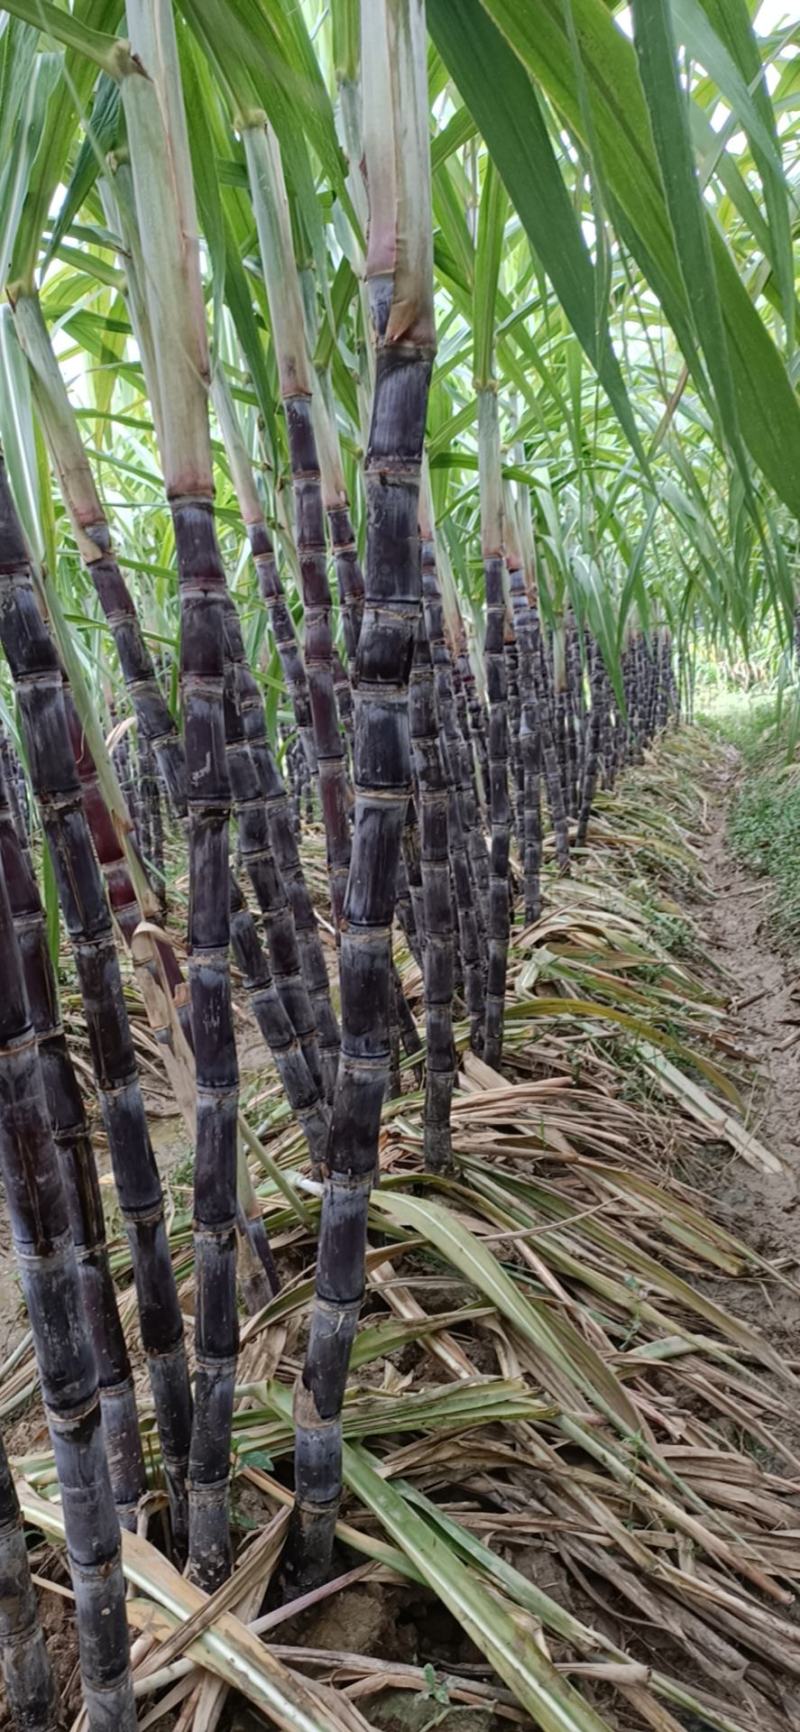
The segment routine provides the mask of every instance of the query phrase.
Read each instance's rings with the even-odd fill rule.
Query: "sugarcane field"
[[[800,1732],[800,5],[797,0],[3,0],[0,25],[0,1732]]]

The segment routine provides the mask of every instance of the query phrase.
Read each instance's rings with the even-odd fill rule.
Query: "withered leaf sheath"
[[[63,917],[73,945],[93,1064],[110,1151],[118,1199],[130,1243],[143,1346],[146,1354],[171,1505],[174,1539],[179,1550],[187,1537],[185,1483],[191,1423],[191,1398],[180,1311],[164,1221],[161,1185],[149,1137],[115,949],[110,913],[86,818],[69,734],[57,657],[35,601],[29,558],[11,496],[4,463],[0,457],[0,637],[14,679],[31,776],[53,865]]]
[[[4,776],[0,772],[0,863],[4,874],[20,955],[29,1007],[38,1045],[44,1088],[78,1262],[84,1308],[95,1354],[111,1483],[121,1525],[134,1529],[138,1502],[147,1488],[132,1375],[108,1260],[102,1199],[84,1106],[61,1021],[57,985],[47,941],[44,912],[30,860],[20,845],[8,799]]]
[[[433,666],[435,700],[448,786],[448,841],[452,867],[465,998],[470,1025],[470,1042],[476,1053],[482,1050],[485,1009],[485,987],[473,886],[466,843],[470,809],[467,788],[468,771],[464,761],[466,749],[458,726],[453,688],[451,660],[444,634],[443,612],[437,574],[435,546],[431,535],[423,535],[421,561],[424,616]]]
[[[135,1732],[136,1718],[130,1668],[119,1528],[105,1452],[93,1349],[82,1305],[79,1272],[59,1166],[49,1122],[37,1046],[24,989],[22,969],[4,876],[0,871],[0,1159],[13,1240],[32,1331],[42,1393],[56,1462],[76,1609],[83,1699],[91,1732]]]
[[[424,1154],[426,1168],[435,1172],[446,1170],[452,1158],[450,1115],[455,1066],[452,1026],[454,957],[448,829],[448,783],[441,750],[435,703],[433,672],[424,615],[420,613],[409,688],[409,720],[413,766],[417,785],[421,843],[421,865],[425,914],[424,983],[427,1045],[424,1123]]]
[[[0,1437],[0,1660],[8,1707],[16,1732],[56,1732],[60,1719],[56,1690],[40,1621],[18,1501],[4,1443]]]
[[[229,1463],[238,1334],[236,1299],[236,1169],[238,1078],[229,971],[230,911],[228,844],[230,793],[225,741],[223,690],[226,584],[215,531],[213,506],[209,498],[173,496],[170,500],[175,536],[181,607],[181,679],[188,792],[190,865],[189,967],[196,1074],[196,1126],[194,1221],[196,1303],[195,1334],[196,1363],[195,1406],[189,1465],[190,1569],[196,1582],[213,1593],[230,1572]]]

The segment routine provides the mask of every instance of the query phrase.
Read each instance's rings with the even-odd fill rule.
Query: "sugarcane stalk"
[[[576,847],[585,847],[590,816],[598,778],[603,721],[607,700],[607,676],[599,646],[595,641],[591,647],[591,668],[590,675],[591,697],[581,799],[576,836]]]
[[[16,324],[31,370],[34,396],[79,547],[112,630],[125,683],[132,702],[142,750],[156,756],[173,809],[184,831],[188,828],[185,752],[162,692],[128,587],[112,552],[109,527],[36,297],[19,296],[14,308]],[[157,968],[146,958],[136,971],[148,1014],[193,1140],[195,1131],[193,1041],[190,1015],[182,994],[182,977],[171,944],[152,935]],[[118,827],[110,822],[86,737],[65,690],[70,732],[93,841],[109,890],[114,913],[127,944],[139,953],[133,942],[142,914],[125,868],[130,858],[130,846],[123,858]],[[232,877],[231,900],[235,921],[233,949],[244,973],[257,1023],[267,1042],[274,1021],[269,1000],[274,995],[255,924]],[[263,1231],[246,1212],[243,1225],[258,1260],[263,1262]],[[145,311],[139,308],[136,330],[144,356],[152,357]],[[167,998],[158,992],[158,975],[163,972]],[[176,1001],[180,1033],[168,1008]],[[313,1112],[302,1128],[316,1130]],[[298,1105],[308,1105],[308,1087]],[[130,758],[128,735],[121,742]],[[149,380],[156,400],[158,382]],[[322,1130],[311,1152],[317,1154]]]
[[[94,1354],[83,1311],[79,1272],[59,1166],[49,1122],[37,1044],[24,989],[23,973],[4,875],[0,872],[0,1133],[0,1160],[16,1256],[31,1325],[42,1393],[57,1468],[76,1610],[83,1697],[90,1732],[135,1732],[136,1718],[130,1668],[119,1528],[105,1452]],[[0,1485],[0,1498],[5,1490],[5,1514],[8,1521],[8,1491]],[[8,1526],[2,1525],[3,1540],[9,1544]]]
[[[523,774],[523,802],[522,829],[518,838],[523,860],[524,917],[527,924],[537,921],[541,910],[541,855],[542,847],[540,781],[541,747],[539,715],[534,672],[535,642],[526,571],[525,540],[531,522],[525,523],[509,484],[505,488],[506,508],[506,556],[509,581],[509,593],[516,634],[520,689],[520,750]],[[532,552],[532,532],[529,546]]]
[[[475,909],[480,941],[482,960],[488,955],[487,934],[489,885],[489,855],[484,832],[484,811],[480,785],[475,734],[471,723],[467,681],[471,684],[475,705],[480,708],[468,651],[464,624],[459,618],[458,632],[448,636],[456,717],[462,742],[464,806],[467,823],[467,840],[469,860],[475,893]]]
[[[508,783],[507,677],[504,647],[506,613],[503,546],[502,495],[497,392],[492,382],[478,386],[478,421],[482,551],[486,602],[486,626],[484,650],[489,708],[488,768],[491,835],[488,922],[488,964],[485,1007],[484,1058],[495,1069],[501,1061],[510,916],[509,895],[509,855],[510,813]]]
[[[56,1732],[61,1720],[56,1687],[41,1626],[18,1500],[4,1442],[0,1437],[0,1660],[8,1707],[16,1732]]]
[[[14,679],[29,767],[55,874],[62,911],[73,946],[98,1089],[120,1207],[130,1241],[143,1345],[146,1353],[171,1504],[174,1541],[180,1550],[186,1535],[185,1481],[191,1420],[191,1401],[182,1325],[163,1214],[161,1185],[150,1142],[114,943],[111,916],[86,817],[71,742],[57,657],[34,597],[31,564],[0,457],[0,638]]]
[[[534,638],[534,656],[533,669],[539,720],[543,769],[553,831],[557,864],[562,875],[568,876],[570,872],[570,858],[568,826],[563,784],[553,725],[553,708],[551,702],[551,683],[545,644],[537,605],[534,601],[531,606],[531,620]]]
[[[238,616],[230,604],[225,613],[225,649],[235,679],[230,697],[241,719],[243,734],[256,777],[247,776],[252,798],[247,817],[249,841],[245,850],[242,828],[243,857],[259,874],[254,886],[268,921],[269,942],[277,983],[314,1081],[321,1077],[326,1099],[332,1096],[339,1049],[339,1032],[331,1003],[329,985],[316,918],[303,873],[295,831],[290,818],[285,788],[267,738],[262,696],[245,656]],[[226,726],[234,724],[233,708],[226,704]],[[255,809],[259,794],[266,820],[265,831],[262,814]]]
[[[293,248],[289,209],[278,144],[259,112],[242,118],[242,133],[278,365],[281,394],[285,413],[295,501],[295,528],[305,620],[305,656],[325,830],[334,925],[340,928],[350,857],[350,834],[346,770],[335,696],[332,658],[331,603],[326,564],[325,522],[316,433],[313,418],[313,372],[307,356],[303,304]]]
[[[142,284],[152,335],[156,374],[160,455],[175,537],[181,611],[181,676],[189,819],[189,973],[197,1086],[194,1204],[196,1378],[189,1467],[189,1566],[199,1585],[212,1592],[230,1571],[229,1492],[230,1443],[238,1336],[235,1265],[238,1074],[229,973],[230,913],[228,838],[230,799],[223,711],[225,577],[215,532],[207,396],[209,369],[192,178],[172,10],[168,0],[128,0],[127,21],[136,61],[121,79],[143,269]]]
[[[442,604],[438,581],[432,505],[429,487],[424,477],[420,498],[421,568],[424,618],[433,667],[435,701],[448,787],[448,840],[458,924],[460,956],[467,1010],[470,1022],[470,1040],[474,1050],[482,1051],[485,1008],[485,992],[478,926],[467,849],[468,803],[465,785],[464,746],[456,716],[450,653],[445,640]]]
[[[423,1127],[425,1168],[436,1173],[447,1169],[452,1157],[450,1114],[455,1068],[452,1022],[454,958],[448,826],[448,788],[440,742],[436,712],[432,663],[423,611],[420,615],[409,687],[409,723],[420,823],[422,880],[424,907],[424,986],[427,1048],[426,1061],[426,1088]]]
[[[273,635],[299,735],[310,767],[316,774],[317,762],[306,669],[292,616],[288,606],[278,572],[272,540],[267,527],[251,461],[247,451],[230,389],[222,366],[219,362],[214,371],[211,390],[214,407],[227,455],[233,483],[257,572],[261,594],[266,606]]]
[[[20,845],[7,796],[5,780],[0,773],[0,856],[22,965],[27,998],[38,1046],[46,1100],[76,1249],[84,1308],[94,1348],[111,1482],[120,1523],[134,1529],[138,1504],[147,1487],[131,1368],[109,1265],[102,1198],[84,1105],[61,1022],[57,982],[48,946],[44,911],[30,860]]]
[[[462,636],[457,648],[455,664],[458,713],[464,739],[470,750],[470,754],[476,810],[481,824],[488,808],[490,796],[490,781],[486,719],[483,705],[476,683],[465,632],[462,626]],[[487,855],[485,869],[481,868],[481,890],[488,912],[489,872]]]
[[[366,158],[370,203],[370,242],[367,272],[376,345],[376,382],[366,462],[367,544],[364,615],[358,647],[355,710],[353,847],[341,936],[342,1047],[321,1216],[314,1303],[305,1365],[295,1392],[295,1505],[285,1570],[287,1589],[294,1595],[323,1577],[329,1566],[341,1486],[341,1406],[363,1289],[368,1195],[376,1170],[381,1110],[390,1062],[391,931],[400,848],[411,783],[408,688],[420,600],[418,517],[419,481],[428,393],[435,342],[433,300],[425,15],[422,0],[377,0],[362,10]]]

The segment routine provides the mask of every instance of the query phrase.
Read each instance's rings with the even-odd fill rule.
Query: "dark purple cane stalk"
[[[398,864],[396,902],[396,913],[410,954],[422,973],[423,963],[422,939],[417,929],[416,919],[405,862],[402,853]]]
[[[524,919],[527,925],[535,922],[541,913],[541,856],[542,850],[540,776],[541,748],[539,715],[534,672],[535,646],[534,630],[527,590],[523,560],[517,538],[513,497],[507,489],[506,537],[509,592],[516,637],[520,693],[520,753],[523,777],[522,827],[518,837],[523,866]]]
[[[334,926],[340,928],[350,857],[350,833],[346,768],[334,689],[330,593],[328,581],[324,507],[312,402],[313,378],[307,354],[301,290],[294,256],[288,202],[278,144],[260,116],[242,129],[285,413],[295,502],[295,536],[299,561],[305,624],[304,651],[314,733],[329,868]]]
[[[40,1620],[18,1501],[4,1443],[0,1437],[0,1663],[9,1713],[16,1732],[56,1732],[61,1722],[57,1694]]]
[[[588,826],[599,774],[601,745],[605,714],[608,698],[608,678],[598,643],[590,640],[590,674],[591,706],[588,719],[588,734],[586,747],[580,808],[576,836],[576,847],[583,848],[586,844]]]
[[[424,1122],[424,1154],[426,1169],[435,1172],[446,1170],[452,1160],[450,1113],[455,1070],[452,1024],[453,975],[453,926],[448,839],[448,785],[440,742],[435,703],[433,670],[423,612],[419,621],[409,688],[409,722],[420,824],[422,881],[424,909],[424,983],[427,1045]]]
[[[552,723],[553,712],[550,700],[550,679],[547,656],[537,607],[534,603],[530,609],[534,636],[534,658],[533,669],[539,719],[543,769],[553,831],[557,865],[562,875],[568,876],[570,872],[570,855],[567,817],[562,777]]]
[[[94,1353],[83,1310],[79,1272],[59,1166],[49,1122],[35,1033],[31,1024],[20,959],[4,875],[0,872],[0,1151],[0,1161],[15,1250],[32,1331],[42,1394],[56,1463],[76,1610],[83,1697],[90,1732],[135,1732],[136,1716],[131,1678],[119,1529],[104,1446]],[[3,566],[8,564],[7,538],[4,532]],[[46,751],[46,740],[40,733],[35,746]]]
[[[463,708],[459,706],[461,724],[465,742],[471,746],[474,786],[478,813],[482,816],[488,812],[490,782],[487,737],[487,717],[478,691],[465,635],[462,626],[462,639],[458,648],[456,661],[457,689],[462,697]],[[488,906],[488,865],[484,883],[481,887]]]
[[[72,943],[119,1203],[130,1242],[141,1326],[171,1503],[175,1542],[180,1550],[186,1535],[185,1481],[191,1420],[191,1401],[180,1311],[164,1221],[161,1185],[149,1138],[115,948],[110,912],[86,817],[71,743],[58,660],[35,600],[29,558],[0,458],[0,636],[15,683],[30,772],[55,873],[62,911]]]
[[[367,273],[376,340],[376,380],[365,476],[368,524],[364,614],[359,642],[355,688],[354,819],[352,854],[341,935],[342,1045],[321,1218],[314,1305],[305,1364],[295,1397],[295,1506],[286,1564],[286,1582],[293,1595],[323,1578],[329,1567],[341,1487],[341,1411],[351,1348],[363,1294],[368,1196],[376,1171],[381,1111],[390,1063],[391,934],[399,856],[411,782],[408,687],[420,601],[420,565],[417,520],[422,446],[435,340],[433,294],[425,18],[422,0],[376,0],[362,12],[365,82],[365,149],[370,199],[370,242]]]
[[[519,648],[517,641],[515,615],[506,616],[504,643],[508,700],[507,711],[510,767],[511,823],[521,853],[523,848],[525,780],[521,740],[522,710],[520,683]],[[508,560],[506,552],[506,567],[508,571]]]
[[[142,260],[142,286],[152,338],[156,429],[175,538],[181,613],[181,679],[189,821],[189,972],[196,1079],[194,1207],[196,1378],[189,1467],[189,1566],[194,1579],[209,1592],[218,1586],[230,1570],[229,1491],[230,1447],[238,1337],[236,1271],[238,1072],[231,1001],[228,833],[230,802],[223,711],[224,642],[226,583],[215,530],[207,394],[209,368],[193,186],[172,8],[163,0],[127,0],[127,21],[134,58],[120,79]]]
[[[469,863],[473,881],[476,920],[478,928],[481,955],[484,964],[488,954],[487,930],[489,883],[489,855],[484,832],[484,811],[480,789],[474,734],[470,725],[469,706],[464,679],[465,669],[469,670],[469,679],[474,683],[462,624],[460,631],[461,652],[457,653],[455,639],[447,639],[456,717],[462,744],[462,759],[464,768],[463,793]]]
[[[147,1489],[131,1367],[118,1312],[114,1285],[109,1266],[102,1199],[83,1101],[61,1023],[57,984],[48,946],[44,911],[30,860],[21,847],[8,802],[5,781],[0,774],[0,863],[5,879],[21,959],[28,1002],[38,1044],[44,1088],[78,1262],[84,1308],[94,1348],[112,1490],[122,1526],[135,1528],[137,1505]]]
[[[83,445],[37,301],[21,296],[14,307],[19,332],[31,366],[35,399],[43,419],[54,462],[85,562],[112,630],[124,679],[135,713],[140,741],[156,758],[175,814],[184,829],[188,829],[187,779],[184,749],[162,692],[127,583],[111,551],[110,534]],[[230,878],[234,955],[243,972],[257,1023],[274,1057],[290,1103],[307,1136],[313,1162],[319,1163],[327,1132],[315,1087],[292,1052],[293,1032],[274,1005],[274,989],[255,925],[234,878]],[[116,836],[98,792],[93,768],[73,710],[70,723],[86,807],[98,856],[105,872],[114,912],[129,943],[140,917]],[[161,947],[173,996],[183,981],[170,946]],[[314,1041],[313,1014],[308,1006],[301,1027],[310,1049]],[[190,1017],[180,1010],[187,1041],[192,1045]],[[248,1218],[248,1235],[261,1237]]]
[[[421,856],[421,843],[416,805],[413,796],[408,803],[401,844],[401,864],[404,872],[412,909],[412,931],[415,937],[417,949],[415,958],[421,968],[424,950],[425,928],[425,916]]]
[[[140,809],[142,825],[141,848],[162,913],[166,912],[166,903],[164,873],[164,836],[160,789],[155,760],[149,741],[139,740],[138,756],[139,760]]]
[[[330,379],[326,373],[316,377],[314,397],[314,416],[319,456],[323,500],[337,580],[343,634],[350,682],[356,678],[357,650],[364,608],[364,584],[350,512],[350,506],[342,465],[335,411],[330,391]]]
[[[231,602],[226,610],[225,734],[232,796],[239,827],[243,861],[262,911],[277,997],[273,995],[268,975],[260,980],[255,993],[251,987],[251,1002],[260,1022],[269,1030],[269,1043],[287,1095],[304,1130],[315,1168],[324,1161],[329,1127],[319,1094],[316,1036],[310,1002],[302,974],[294,922],[281,875],[276,866],[269,829],[267,810],[257,767],[246,738],[237,675],[238,650],[241,646],[238,620]],[[253,981],[253,958],[248,958],[248,974]]]
[[[423,487],[420,517],[422,544],[421,566],[424,615],[433,667],[435,700],[448,786],[448,840],[452,866],[455,907],[457,911],[460,956],[466,1006],[470,1024],[470,1040],[474,1051],[482,1051],[485,1004],[485,987],[474,893],[467,848],[469,802],[465,785],[469,775],[464,762],[466,751],[458,725],[453,688],[451,657],[445,640],[442,604],[438,581],[431,509],[427,488]]]
[[[497,392],[491,383],[478,389],[478,428],[481,513],[481,537],[485,590],[486,620],[484,650],[489,711],[488,768],[491,841],[487,931],[488,959],[483,1057],[495,1069],[501,1062],[510,917],[509,872],[510,813],[508,779],[509,755],[505,642],[506,612],[504,577],[501,470]]]
[[[212,382],[212,399],[228,458],[232,478],[258,577],[260,592],[265,603],[296,725],[309,767],[316,773],[317,765],[309,691],[303,654],[278,572],[272,540],[267,527],[251,461],[245,445],[237,413],[223,368],[218,364]]]
[[[354,715],[350,677],[341,660],[338,650],[334,647],[332,654],[334,685],[338,715],[351,754],[353,745]]]
[[[30,861],[29,813],[26,808],[27,804],[23,804],[22,791],[25,787],[24,772],[6,732],[0,724],[0,762],[12,819],[20,846]]]
[[[254,709],[256,725],[263,722],[263,704],[260,691],[246,660],[240,624],[234,602],[228,597],[225,609],[225,723],[230,767],[235,760],[237,775],[232,791],[243,861],[263,915],[271,966],[278,992],[300,1045],[310,1075],[321,1088],[320,1062],[314,1016],[302,969],[294,919],[282,877],[275,860],[266,805],[256,761],[246,730],[246,718]]]
[[[571,818],[578,816],[582,770],[581,757],[581,746],[585,709],[580,643],[574,615],[570,609],[566,617],[565,629],[566,665],[566,712],[568,779],[568,804]]]
[[[332,1007],[328,977],[316,917],[302,869],[297,838],[284,782],[280,775],[268,740],[262,695],[245,659],[238,616],[229,607],[226,613],[226,650],[235,670],[237,704],[241,714],[243,730],[258,777],[261,796],[266,805],[269,838],[280,883],[284,887],[291,910],[305,988],[313,1010],[314,1043],[309,1035],[305,1046],[312,1074],[316,1073],[315,1047],[318,1043],[325,1099],[332,1099],[340,1041],[339,1030]],[[305,1019],[305,1001],[294,986],[294,998]],[[286,976],[294,979],[295,969],[286,950]]]
[[[663,732],[667,726],[672,704],[672,658],[671,637],[668,627],[663,627],[660,634],[658,665],[659,673],[655,720],[655,728],[657,733]]]

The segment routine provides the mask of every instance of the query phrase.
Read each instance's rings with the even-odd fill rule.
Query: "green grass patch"
[[[728,836],[734,854],[752,870],[768,876],[773,882],[775,891],[770,912],[770,923],[781,946],[800,952],[800,767],[767,762],[751,768],[733,803],[728,824]]]
[[[775,695],[757,697],[742,693],[726,693],[704,707],[698,715],[698,723],[713,736],[735,746],[748,766],[755,767],[774,757],[782,729],[778,719],[778,707]]]

